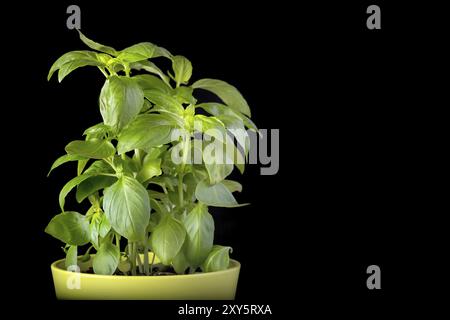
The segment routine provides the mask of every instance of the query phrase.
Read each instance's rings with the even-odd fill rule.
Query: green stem
[[[150,266],[150,274],[154,273],[153,272],[153,266],[155,258],[155,254],[153,251],[152,256],[152,260]]]
[[[144,273],[143,266],[139,253],[138,251],[136,255],[138,264],[139,272],[141,274],[143,274]]]
[[[98,68],[103,74],[106,78],[108,78],[108,74],[106,72],[102,67],[98,66]]]
[[[116,241],[116,245],[119,249],[120,251],[120,240],[118,235],[116,233],[115,237]]]
[[[129,253],[131,265],[131,271],[132,275],[136,275],[136,258],[135,245],[133,242],[129,242],[128,246],[129,248]]]
[[[142,162],[142,154],[140,150],[139,149],[135,149],[134,152],[136,156],[136,158],[139,164],[143,163]]]
[[[188,152],[189,154],[190,140],[190,135],[191,134],[187,133],[184,135],[184,139],[183,144],[184,142],[183,150],[183,154],[181,168],[181,172],[185,173],[184,172],[185,166],[187,162]]]
[[[144,252],[144,272],[147,276],[150,275],[149,268],[149,259],[148,254],[149,254],[148,250],[147,239],[145,239]]]
[[[184,203],[184,198],[183,181],[183,174],[181,173],[179,173],[178,178],[178,191],[179,203],[180,207],[182,207]]]

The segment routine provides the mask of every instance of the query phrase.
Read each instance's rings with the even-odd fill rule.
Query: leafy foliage
[[[99,96],[99,111],[103,121],[85,130],[83,139],[70,142],[65,148],[66,153],[53,162],[49,174],[60,165],[76,162],[77,174],[65,184],[60,193],[59,202],[62,212],[52,219],[44,231],[66,244],[66,266],[85,264],[91,258],[90,249],[96,249],[91,263],[96,274],[112,275],[117,272],[152,275],[152,263],[148,258],[150,249],[164,266],[172,266],[176,273],[195,272],[199,267],[204,273],[228,269],[230,247],[214,245],[214,221],[207,206],[226,207],[241,206],[232,194],[243,190],[238,182],[227,179],[236,166],[242,174],[249,149],[249,138],[245,129],[258,130],[250,119],[250,108],[240,92],[233,86],[221,80],[201,79],[189,85],[193,72],[192,64],[186,57],[172,54],[165,49],[149,42],[144,42],[119,50],[93,41],[80,32],[80,38],[91,50],[71,51],[58,58],[49,71],[48,80],[57,72],[59,82],[76,69],[87,66],[93,66],[99,69],[106,79]],[[65,210],[65,199],[75,188],[77,202],[89,201],[90,206],[85,214]],[[197,102],[196,89],[209,90],[224,102]],[[172,70],[165,73],[150,60],[157,57],[171,60]],[[83,257],[78,258],[81,247],[90,244]],[[126,248],[120,247],[122,237],[127,241]],[[139,253],[144,253],[144,262],[140,260]]]

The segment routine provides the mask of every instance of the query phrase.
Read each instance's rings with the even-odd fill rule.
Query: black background
[[[432,143],[440,134],[439,113],[444,107],[437,97],[448,81],[435,81],[444,68],[439,14],[441,7],[423,4],[374,2],[382,9],[382,30],[366,30],[367,2],[348,3],[343,1],[289,4],[279,2],[247,4],[237,2],[175,3],[132,0],[120,3],[77,1],[33,4],[7,11],[17,17],[7,30],[21,30],[7,33],[4,38],[15,48],[3,52],[19,61],[5,64],[13,85],[9,94],[15,97],[9,109],[17,111],[10,123],[14,129],[4,139],[4,146],[12,152],[4,156],[6,173],[13,192],[8,198],[8,229],[13,236],[4,235],[10,261],[22,261],[17,267],[23,281],[11,277],[11,298],[39,304],[42,311],[53,307],[56,315],[74,304],[55,301],[49,264],[62,256],[59,242],[42,232],[51,217],[58,212],[58,192],[76,169],[69,166],[57,169],[50,178],[45,178],[49,168],[68,142],[80,138],[84,129],[100,121],[97,100],[104,77],[94,68],[77,69],[59,85],[56,80],[46,81],[47,72],[54,60],[67,51],[85,49],[75,30],[66,29],[66,8],[70,3],[81,6],[81,30],[90,38],[119,49],[141,41],[149,41],[190,58],[194,68],[192,80],[208,77],[222,79],[238,87],[251,106],[254,121],[259,127],[280,129],[280,170],[276,176],[260,176],[260,166],[250,165],[240,180],[245,187],[238,200],[253,205],[234,209],[211,209],[216,221],[216,242],[234,247],[233,257],[242,263],[236,303],[270,304],[276,314],[315,312],[354,312],[362,317],[399,305],[400,301],[434,293],[447,265],[438,262],[443,254],[438,248],[446,235],[438,230],[440,215],[444,212],[436,203],[443,193],[431,179],[437,170]],[[366,286],[366,267],[372,264],[380,265],[382,275],[382,289],[369,291]],[[136,305],[128,303],[126,309],[117,309],[117,304],[76,303],[76,312],[93,312],[103,305],[125,314]],[[175,315],[177,303],[145,302],[154,314]],[[77,209],[75,201],[69,201],[67,207]]]

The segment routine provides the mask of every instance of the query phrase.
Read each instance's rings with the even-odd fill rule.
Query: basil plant
[[[48,81],[57,70],[59,83],[75,69],[86,66],[96,67],[106,78],[99,97],[99,109],[103,121],[86,129],[81,139],[67,143],[64,154],[54,162],[50,171],[65,163],[73,162],[77,164],[76,176],[66,183],[59,194],[60,213],[52,218],[45,231],[65,244],[66,265],[97,274],[152,275],[165,271],[179,274],[216,271],[228,268],[231,247],[214,245],[214,221],[207,207],[240,207],[232,192],[240,192],[242,187],[238,182],[227,179],[235,167],[242,173],[249,153],[250,139],[246,128],[256,132],[257,128],[250,119],[250,110],[246,101],[235,87],[221,80],[203,79],[189,84],[192,72],[191,62],[182,55],[173,55],[165,49],[148,42],[142,42],[119,51],[88,39],[80,31],[80,39],[92,50],[72,51],[61,56],[50,68]],[[73,190],[78,203],[86,202],[88,209],[84,214],[66,209],[65,198]],[[199,88],[213,93],[221,102],[200,102],[193,96]],[[153,58],[168,59],[173,69],[165,73],[153,62]]]

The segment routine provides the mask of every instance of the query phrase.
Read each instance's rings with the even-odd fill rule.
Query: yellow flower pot
[[[230,267],[226,270],[207,273],[201,273],[182,275],[150,276],[133,276],[99,275],[67,271],[64,266],[64,259],[54,262],[51,266],[56,295],[57,299],[80,300],[230,300],[234,299],[240,270],[240,262],[230,259]]]

